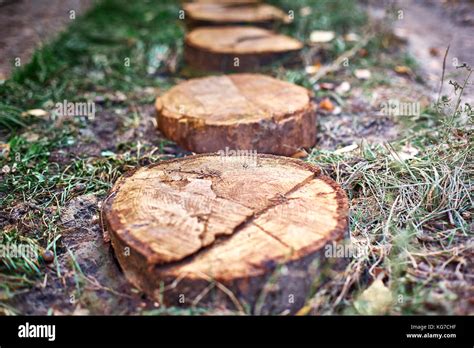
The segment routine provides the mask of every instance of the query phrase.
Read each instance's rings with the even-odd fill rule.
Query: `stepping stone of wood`
[[[275,23],[279,21],[284,21],[286,17],[285,13],[281,10],[273,6],[266,4],[234,4],[202,3],[189,3],[182,6],[186,14],[186,21],[188,28],[193,28],[198,26],[215,25],[233,25],[252,24],[257,26],[270,27]]]
[[[316,140],[316,114],[307,89],[293,84],[260,74],[231,74],[233,75],[215,76],[192,79],[177,85],[156,100],[158,127],[164,135],[190,151],[198,153],[216,152],[227,149],[255,150],[260,153],[267,153],[283,155],[292,155],[302,148],[312,147]]]
[[[188,33],[185,38],[185,44],[184,57],[187,64],[197,70],[229,72],[237,72],[252,71],[263,67],[279,59],[285,59],[289,60],[296,57],[303,45],[300,41],[262,28],[247,26],[223,26],[221,27],[204,27],[195,29]]]
[[[215,305],[242,310],[246,308],[258,313],[276,313],[288,309],[293,312],[303,305],[314,277],[321,271],[319,267],[332,263],[325,256],[326,245],[343,239],[347,231],[348,202],[344,191],[331,179],[322,175],[317,167],[293,158],[238,152],[224,155],[206,154],[165,161],[139,169],[119,179],[112,189],[102,208],[102,220],[110,237],[118,260],[128,280],[154,298],[168,305]]]

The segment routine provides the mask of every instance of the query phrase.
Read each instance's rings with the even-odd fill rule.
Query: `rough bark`
[[[282,155],[291,155],[303,148],[308,148],[314,145],[316,138],[316,115],[315,108],[310,99],[309,91],[302,87],[259,74],[235,74],[192,79],[176,86],[156,100],[158,127],[165,136],[187,149],[197,153],[215,152],[227,149],[254,150],[258,152]]]
[[[280,60],[290,61],[296,59],[303,45],[300,41],[262,28],[247,26],[220,26],[218,27],[205,27],[194,29],[186,35],[185,40],[184,58],[188,65],[197,70],[225,72],[241,72],[254,71],[274,62]]]
[[[285,310],[293,312],[303,305],[313,280],[328,261],[324,256],[324,245],[344,238],[347,230],[348,203],[345,193],[334,181],[322,175],[317,167],[295,159],[268,155],[224,156],[204,154],[167,161],[139,169],[121,178],[114,186],[102,207],[102,220],[109,234],[118,260],[126,276],[133,284],[164,304],[177,306],[212,305],[256,313],[279,313]]]
[[[285,13],[281,10],[273,6],[266,4],[237,4],[233,3],[229,4],[223,3],[190,3],[183,5],[186,15],[186,26],[190,29],[200,26],[225,25],[251,25],[270,28],[275,24],[286,19]]]

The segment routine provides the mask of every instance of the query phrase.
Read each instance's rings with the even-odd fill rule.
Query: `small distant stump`
[[[275,23],[286,20],[287,16],[283,11],[273,6],[266,4],[259,4],[209,3],[190,3],[183,5],[186,15],[186,23],[189,29],[199,26],[226,25],[252,25],[271,28]]]
[[[282,155],[291,155],[304,148],[312,147],[316,140],[316,114],[307,89],[290,83],[259,74],[232,74],[234,75],[216,76],[192,79],[179,84],[157,99],[156,103],[158,127],[164,135],[188,150],[198,153],[216,152],[227,149],[254,150],[258,152]]]
[[[228,72],[238,72],[253,71],[280,59],[290,60],[295,58],[304,45],[301,42],[290,37],[272,32],[262,28],[246,26],[222,26],[220,27],[204,27],[195,29],[188,33],[185,38],[185,43],[184,58],[188,65],[197,70]]]
[[[343,239],[347,231],[348,202],[345,193],[334,181],[322,175],[317,167],[296,159],[266,155],[237,154],[225,156],[209,154],[192,156],[163,162],[139,169],[123,177],[115,184],[102,208],[102,220],[111,239],[116,256],[128,280],[161,303],[177,306],[212,305],[257,313],[279,313],[285,310],[294,312],[304,304],[313,281],[322,267],[331,263],[325,257],[325,245]]]

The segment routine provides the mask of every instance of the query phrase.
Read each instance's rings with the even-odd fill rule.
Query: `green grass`
[[[420,117],[406,117],[399,121],[401,134],[398,140],[381,144],[360,143],[358,149],[344,154],[314,149],[308,160],[320,166],[324,172],[337,180],[347,192],[351,203],[350,224],[351,235],[357,245],[368,247],[370,253],[362,258],[354,258],[343,274],[335,274],[329,282],[330,290],[323,286],[316,295],[326,299],[326,304],[317,312],[354,314],[358,312],[354,305],[359,294],[367,287],[365,277],[368,273],[375,278],[375,269],[384,274],[383,278],[395,299],[389,314],[445,314],[468,313],[467,305],[463,303],[463,291],[468,291],[471,262],[467,261],[472,254],[473,222],[473,155],[472,128],[474,113],[470,104],[462,105],[462,89],[453,97],[443,96],[439,102],[422,111]],[[343,303],[337,301],[337,291],[341,291],[341,283],[350,284],[353,290]],[[415,155],[404,160],[402,156],[407,147],[418,150]],[[465,81],[459,85],[464,86],[471,74],[471,67],[465,67]],[[416,274],[420,264],[429,269],[422,275]],[[456,283],[455,277],[463,280]]]
[[[153,1],[144,0],[131,3],[124,0],[103,0],[84,16],[72,22],[68,30],[62,34],[53,42],[35,52],[30,63],[23,67],[15,69],[12,78],[0,86],[0,126],[11,130],[25,125],[29,121],[21,116],[22,111],[37,108],[47,108],[61,100],[80,101],[85,99],[85,94],[99,93],[105,90],[129,92],[145,86],[170,87],[173,83],[173,79],[166,67],[166,59],[182,52],[182,38],[185,30],[178,17],[180,8],[179,1],[163,0],[158,4]],[[305,41],[312,30],[334,30],[341,34],[360,28],[364,22],[364,13],[357,8],[352,0],[323,1],[315,0],[293,1],[278,0],[272,2],[284,9],[294,11],[295,18],[292,24],[280,30]],[[347,48],[342,40],[336,40],[330,51],[330,59]],[[313,9],[308,16],[300,16],[300,9],[309,6]],[[165,61],[156,60],[157,52],[165,55]]]
[[[181,56],[184,28],[178,19],[179,3],[171,0],[149,1],[102,0],[83,17],[76,19],[67,30],[51,43],[36,51],[30,63],[18,69],[0,88],[0,137],[9,147],[9,156],[0,159],[0,169],[6,169],[0,180],[0,217],[9,218],[11,212],[25,206],[27,212],[2,231],[2,243],[26,243],[39,250],[50,249],[57,255],[70,252],[61,244],[60,216],[63,208],[74,197],[89,193],[103,197],[116,179],[129,169],[164,158],[166,142],[143,146],[137,141],[121,144],[95,157],[76,155],[55,159],[57,154],[69,155],[72,146],[85,142],[80,131],[89,127],[88,120],[75,119],[59,123],[53,120],[25,116],[24,111],[38,108],[50,111],[56,102],[88,100],[121,91],[127,98],[120,103],[106,99],[103,104],[104,111],[125,110],[126,127],[135,128],[141,115],[128,109],[152,104],[154,97],[139,94],[145,87],[166,90],[181,77]],[[314,149],[307,160],[318,165],[345,188],[351,202],[351,235],[369,248],[370,252],[366,257],[353,259],[344,272],[335,275],[308,300],[314,313],[356,313],[353,304],[359,293],[366,288],[376,267],[386,274],[384,280],[396,298],[403,298],[391,307],[391,314],[429,313],[430,295],[442,293],[449,305],[433,310],[438,313],[450,313],[449,301],[455,301],[437,276],[420,281],[414,278],[413,260],[451,268],[449,249],[459,248],[461,257],[467,257],[462,246],[472,236],[472,132],[466,124],[472,124],[472,109],[466,121],[458,112],[446,115],[447,106],[458,101],[443,98],[439,106],[426,109],[420,117],[400,119],[401,138],[389,145],[361,144],[357,150],[344,154]],[[312,63],[327,64],[354,46],[340,39],[343,34],[353,32],[363,36],[370,33],[365,15],[352,0],[272,0],[273,4],[295,12],[295,21],[281,31],[306,41],[311,30],[334,30],[339,37],[328,46],[324,57],[312,57],[309,48],[302,54]],[[391,82],[384,75],[386,70],[402,64],[416,70],[416,62],[406,53],[387,49],[383,32],[368,39],[366,56],[354,55],[348,69],[324,76],[323,80],[338,82],[349,77],[355,68],[373,68],[373,79],[358,84],[370,95],[371,88]],[[0,260],[0,305],[6,313],[17,313],[9,301],[41,281],[45,271],[42,262],[33,263],[21,258],[4,260]],[[278,77],[313,89],[313,83],[302,65],[289,68],[274,65],[267,71]],[[142,314],[201,314],[207,310],[200,308],[185,310],[161,307],[155,310],[146,310]],[[75,278],[75,293],[82,294],[87,282],[72,253],[71,260]],[[416,157],[405,161],[398,160],[397,155],[407,145],[418,150]],[[301,8],[310,6],[313,11],[301,17]],[[313,305],[317,297],[323,304]],[[38,139],[30,140],[32,131]],[[432,257],[430,252],[442,252]],[[346,283],[350,286],[341,294]],[[350,80],[354,87],[359,82]]]
[[[357,31],[366,23],[367,17],[355,1],[339,0],[270,0],[268,2],[282,9],[287,13],[293,15],[294,21],[280,31],[307,42],[310,33],[315,30],[327,30],[334,31],[339,34],[345,34],[350,32]]]
[[[412,259],[421,260],[432,251],[444,251],[456,247],[463,249],[463,245],[472,235],[472,159],[473,147],[471,143],[466,146],[466,139],[455,137],[458,127],[447,133],[445,126],[439,126],[436,140],[433,136],[433,129],[421,131],[386,146],[363,144],[358,150],[346,155],[337,155],[329,151],[314,150],[308,161],[319,164],[326,173],[338,180],[347,192],[352,203],[350,224],[353,235],[363,243],[367,243],[371,251],[364,261],[364,269],[369,269],[379,260],[381,248],[386,256],[379,266],[387,272],[388,282],[394,294],[402,296],[403,301],[393,308],[394,312],[406,314],[425,313],[425,309],[418,309],[414,305],[424,301],[418,287],[419,283],[408,275]],[[414,159],[401,161],[396,154],[407,144],[418,149],[419,153]],[[436,278],[423,285],[423,291],[431,293],[440,290]],[[420,240],[430,235],[430,243],[425,243]],[[437,226],[434,234],[430,232],[432,226]],[[362,270],[354,268],[354,273]],[[363,289],[364,283],[358,285]]]
[[[103,1],[86,15],[73,22],[67,31],[60,35],[55,41],[36,51],[30,63],[14,72],[13,76],[0,87],[0,126],[7,130],[3,132],[10,148],[9,158],[0,159],[0,168],[8,167],[10,172],[0,179],[0,204],[3,216],[8,216],[11,208],[19,204],[32,203],[35,208],[28,207],[29,212],[21,219],[22,224],[28,224],[35,227],[18,231],[2,231],[2,244],[19,243],[33,244],[39,248],[48,248],[57,253],[61,248],[59,222],[62,208],[67,201],[78,194],[93,192],[103,196],[120,174],[140,162],[132,149],[124,149],[120,155],[95,159],[77,158],[65,163],[58,163],[50,159],[53,151],[65,151],[78,141],[78,120],[64,123],[60,129],[51,120],[39,120],[21,115],[28,109],[39,108],[49,110],[53,104],[61,100],[78,101],[109,91],[133,91],[145,86],[156,86],[165,87],[170,84],[169,80],[159,76],[166,69],[150,55],[160,47],[166,47],[170,53],[180,49],[183,29],[177,19],[179,4],[171,1],[162,1],[159,6],[151,2],[132,3],[125,1]],[[2,276],[2,293],[6,299],[12,298],[41,279],[43,271],[41,263],[36,264],[22,258],[1,258],[0,263],[0,272]],[[17,131],[27,126],[34,128],[40,139],[31,141]],[[155,73],[150,73],[149,66],[157,68]],[[156,160],[156,156],[149,159]]]
[[[62,100],[76,101],[83,100],[85,92],[98,92],[106,90],[130,91],[145,86],[164,85],[157,75],[166,68],[152,55],[159,49],[165,49],[170,54],[181,49],[183,29],[178,20],[179,5],[176,1],[164,0],[158,5],[152,1],[131,2],[122,0],[104,0],[84,16],[72,22],[69,28],[53,42],[35,52],[30,62],[25,66],[15,70],[13,76],[0,87],[0,126],[12,129],[22,125],[25,121],[20,118],[21,111],[36,108],[42,108]],[[151,67],[157,71],[152,73]]]

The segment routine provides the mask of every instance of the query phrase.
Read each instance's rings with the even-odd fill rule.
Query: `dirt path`
[[[76,17],[87,10],[92,3],[92,0],[20,0],[16,1],[6,0],[1,0],[0,6],[0,80],[4,80],[11,74],[16,58],[20,58],[20,62],[22,65],[28,62],[35,48],[60,31],[73,21],[70,11],[74,11]]]
[[[454,1],[424,0],[419,1],[407,0],[390,1],[394,7],[397,18],[394,23],[396,33],[407,40],[409,51],[418,61],[425,79],[432,91],[433,95],[437,95],[439,89],[445,51],[449,44],[450,48],[446,63],[446,70],[445,83],[443,87],[443,93],[449,94],[453,88],[447,83],[451,79],[455,79],[460,83],[465,79],[465,70],[454,67],[466,63],[473,68],[474,64],[474,0]],[[382,17],[387,3],[377,2],[370,7],[370,13],[376,17]],[[474,103],[474,87],[472,84],[465,89],[465,102]]]
[[[381,112],[380,105],[392,99],[414,102],[418,101],[423,107],[430,104],[426,94],[436,95],[445,46],[452,40],[450,59],[457,56],[460,65],[464,60],[472,64],[472,40],[468,35],[473,27],[463,27],[463,16],[458,16],[460,9],[444,14],[434,7],[421,3],[405,0],[404,19],[395,24],[404,30],[412,53],[423,67],[430,91],[414,77],[396,73],[393,69],[382,66],[370,66],[374,79],[362,83],[347,69],[342,69],[326,84],[339,111],[320,110],[318,121],[318,145],[311,161],[325,164],[330,173],[342,174],[349,190],[354,193],[355,217],[360,224],[354,231],[361,239],[388,226],[381,223],[374,225],[359,217],[368,215],[370,219],[384,221],[382,212],[363,208],[378,205],[372,195],[364,197],[359,193],[364,172],[379,175],[378,162],[372,163],[372,154],[357,150],[357,155],[349,157],[347,149],[359,144],[361,149],[367,149],[364,144],[383,143],[398,138],[398,125],[395,118]],[[64,190],[68,200],[61,207],[61,220],[54,220],[58,210],[52,205],[41,211],[42,198],[35,194],[35,205],[22,201],[0,209],[0,228],[12,230],[17,228],[24,235],[32,235],[40,221],[37,216],[43,214],[44,221],[53,221],[61,235],[57,253],[57,262],[44,266],[48,282],[39,281],[28,291],[22,289],[8,301],[13,313],[38,314],[97,314],[178,313],[175,308],[165,308],[135,290],[125,279],[115,259],[107,238],[103,238],[99,215],[100,205],[105,193],[95,185],[93,190],[82,183],[90,181],[89,172],[78,170],[77,177],[84,174],[84,181],[60,181],[53,193],[59,195]],[[156,130],[155,110],[152,100],[164,91],[166,84],[157,83],[123,94],[99,85],[92,96],[96,102],[97,118],[89,122],[64,125],[59,118],[53,129],[65,128],[77,135],[72,146],[62,146],[52,151],[48,161],[59,165],[61,170],[70,163],[86,166],[95,172],[93,179],[102,182],[112,180],[117,172],[171,157],[189,155],[173,144],[168,143]],[[0,81],[3,69],[10,69],[12,57],[21,56],[28,60],[34,47],[53,35],[70,23],[68,13],[71,8],[77,8],[76,15],[93,0],[0,0]],[[343,296],[342,284],[354,284],[367,274],[362,260],[347,279],[335,278],[319,291],[322,300],[311,304],[313,313],[336,313],[331,298],[347,302],[352,300],[355,293],[352,289]],[[467,313],[469,294],[463,282],[456,290],[462,301],[448,301],[447,309],[437,309],[442,313]],[[324,150],[344,150],[349,159],[340,171],[337,157],[329,157]],[[27,139],[49,137],[38,124],[22,134]],[[350,90],[340,95],[333,91],[343,81],[348,82]],[[397,51],[397,56],[384,55],[380,60],[397,58],[397,63],[404,64]],[[448,264],[442,257],[434,263],[444,270]],[[218,314],[227,313],[220,307],[205,312]],[[379,258],[381,247],[377,245],[373,255]],[[419,278],[429,281],[432,273],[426,273]],[[437,56],[429,52],[432,47],[439,49]],[[174,84],[177,80],[165,77],[166,83]],[[446,228],[443,222],[437,225],[440,230]],[[387,6],[380,0],[373,0],[381,6]],[[81,70],[86,80],[89,71]],[[449,94],[450,86],[446,85],[444,91]],[[458,0],[465,4],[473,0]],[[378,185],[374,180],[366,185]],[[64,189],[71,184],[71,192]],[[153,2],[153,6],[159,6],[160,2]]]

